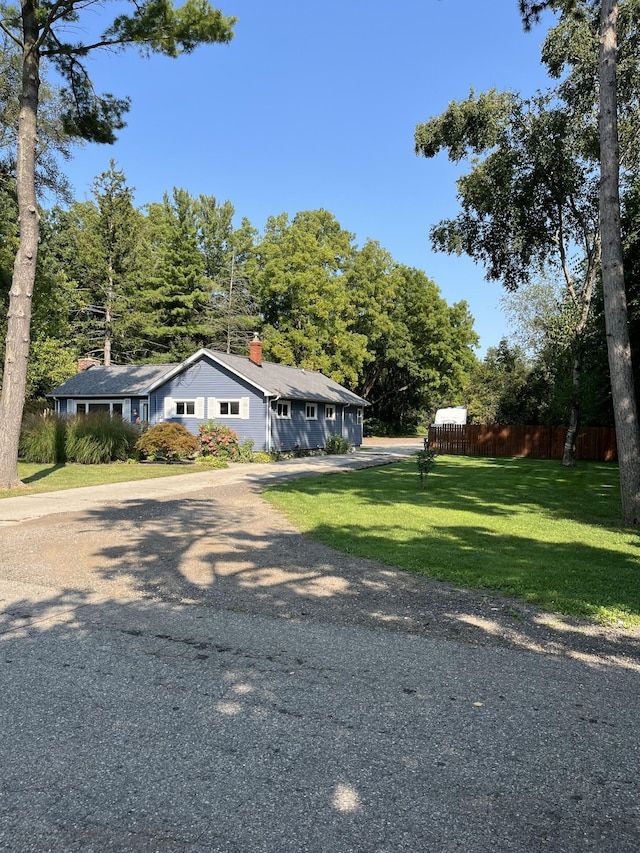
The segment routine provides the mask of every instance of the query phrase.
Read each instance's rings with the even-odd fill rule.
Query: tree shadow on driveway
[[[185,605],[204,605],[215,609],[295,620],[385,630],[420,636],[529,650],[538,653],[570,656],[592,665],[606,664],[640,668],[640,632],[616,630],[546,613],[514,599],[509,599],[486,590],[468,590],[401,571],[374,561],[347,556],[302,536],[249,486],[235,484],[191,493],[182,499],[136,500],[70,515],[52,516],[4,529],[4,577],[112,598]],[[465,545],[452,534],[452,559],[463,559]]]

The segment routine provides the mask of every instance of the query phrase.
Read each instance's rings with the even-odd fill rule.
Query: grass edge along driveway
[[[620,528],[619,468],[613,463],[581,462],[576,469],[563,468],[556,460],[509,459],[439,456],[421,491],[415,458],[384,467],[299,480],[269,488],[262,494],[302,532],[336,549],[469,588],[487,588],[524,600],[549,611],[625,627],[640,626],[640,531]]]
[[[24,485],[14,489],[0,491],[0,499],[14,497],[113,483],[127,482],[172,476],[188,473],[196,473],[209,470],[203,467],[178,464],[139,464],[119,463],[88,465],[73,463],[45,464],[19,461],[18,466],[18,474]]]

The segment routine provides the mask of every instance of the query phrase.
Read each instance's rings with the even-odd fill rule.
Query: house
[[[55,401],[55,412],[63,416],[82,413],[105,412],[122,416],[126,420],[154,425],[168,421],[180,423],[197,436],[199,424],[211,419],[235,430],[241,440],[252,439],[256,450],[283,451],[324,447],[329,435],[339,434],[356,447],[361,445],[363,432],[363,409],[368,403],[362,398],[320,373],[262,361],[262,343],[257,339],[251,342],[249,358],[202,348],[180,364],[153,364],[103,367],[93,359],[81,359],[78,364],[78,373],[47,395]]]

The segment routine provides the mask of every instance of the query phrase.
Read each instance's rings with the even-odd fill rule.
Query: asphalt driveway
[[[332,460],[318,459],[259,472],[254,466],[133,484],[112,491],[82,490],[41,499],[0,500],[0,851],[336,851],[636,851],[640,845],[640,802],[637,773],[639,654],[637,637],[554,619],[491,596],[433,583],[370,561],[352,559],[304,539],[259,497],[268,479],[332,470]],[[382,464],[412,451],[412,447],[369,450],[335,465]]]

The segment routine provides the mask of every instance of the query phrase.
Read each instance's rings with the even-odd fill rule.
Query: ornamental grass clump
[[[37,463],[54,464],[63,463],[66,458],[65,444],[66,428],[64,419],[54,414],[50,409],[40,413],[32,413],[26,416],[23,422],[20,438],[19,455],[24,461]]]
[[[200,424],[198,442],[200,454],[205,457],[212,456],[225,461],[239,461],[241,457],[241,450],[238,436],[236,432],[228,427],[210,420],[206,423]]]
[[[77,415],[66,420],[66,433],[65,448],[67,461],[85,464],[101,464],[117,461],[126,461],[130,455],[140,432],[134,425],[117,416],[112,416],[106,414]]]
[[[190,433],[182,424],[167,422],[155,426],[145,432],[138,438],[135,447],[143,459],[150,461],[159,461],[174,462],[185,459],[197,451],[199,444],[197,438]]]

